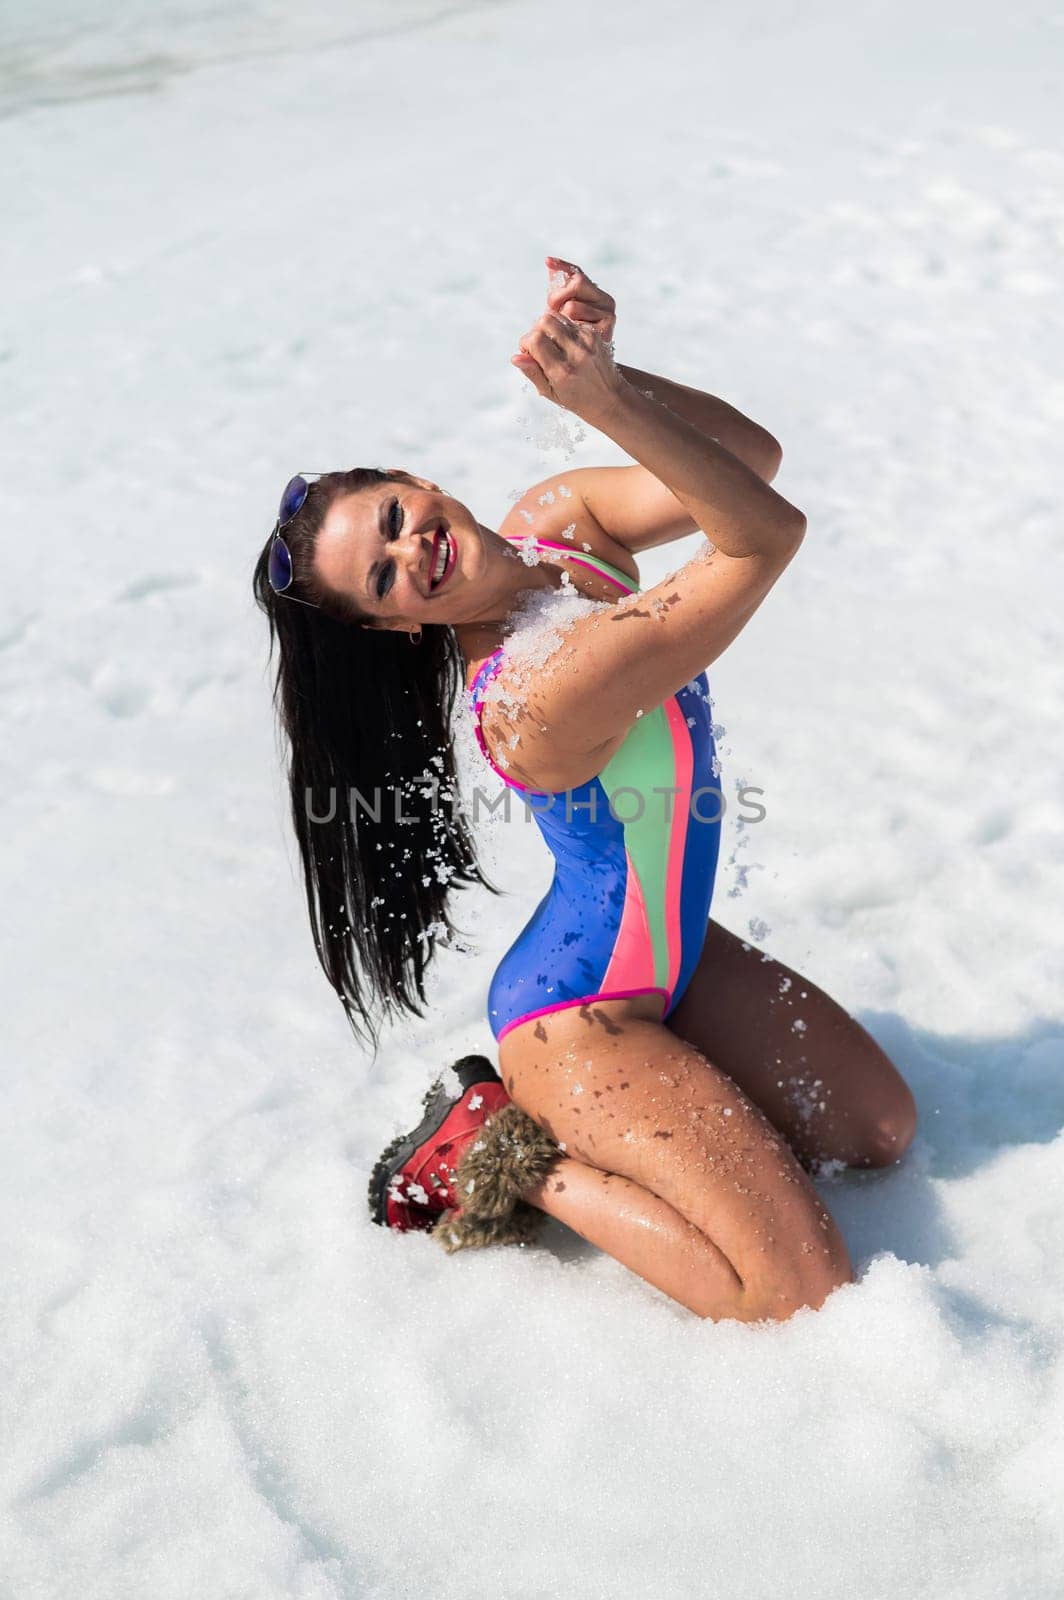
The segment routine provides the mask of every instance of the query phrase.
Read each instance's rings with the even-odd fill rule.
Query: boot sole
[[[456,1097],[445,1089],[442,1078],[437,1078],[423,1096],[424,1117],[419,1125],[409,1133],[397,1135],[385,1149],[374,1165],[368,1185],[368,1201],[371,1220],[378,1225],[387,1226],[387,1191],[392,1178],[406,1163],[422,1143],[440,1128],[457,1101],[469,1090],[482,1083],[502,1083],[501,1077],[485,1057],[473,1055],[462,1058],[451,1066],[462,1084],[462,1094]]]

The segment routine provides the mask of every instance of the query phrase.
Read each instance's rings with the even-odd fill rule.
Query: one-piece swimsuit
[[[661,995],[666,1018],[683,995],[701,953],[708,921],[720,844],[721,793],[708,680],[703,672],[637,719],[597,776],[567,791],[536,790],[517,782],[491,760],[480,721],[486,687],[504,663],[504,646],[483,661],[469,689],[480,751],[504,784],[522,795],[555,859],[554,877],[546,894],[496,968],[489,987],[487,1016],[496,1041],[524,1021],[572,1006],[649,994]],[[639,592],[639,585],[604,559],[546,540],[533,539],[533,544],[601,574],[625,593]],[[532,536],[515,536],[523,545]]]

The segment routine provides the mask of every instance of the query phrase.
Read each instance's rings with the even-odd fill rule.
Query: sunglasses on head
[[[310,487],[309,479],[319,478],[322,474],[312,473],[308,475],[298,474],[291,479],[282,494],[277,521],[273,530],[268,562],[268,580],[274,592],[303,604],[318,608],[314,603],[286,593],[295,580],[291,553],[280,532],[293,519],[305,503]]]

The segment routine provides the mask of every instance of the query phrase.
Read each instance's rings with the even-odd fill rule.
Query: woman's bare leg
[[[834,1159],[856,1167],[883,1166],[899,1160],[913,1139],[917,1123],[916,1101],[900,1073],[863,1027],[817,985],[710,920],[699,962],[684,995],[663,1026],[704,1054],[732,1078],[783,1134],[804,1166]]]
[[[801,1306],[817,1306],[840,1284],[852,1281],[852,1266],[837,1227],[782,1136],[728,1076],[657,1022],[632,1016],[625,1002],[604,1002],[554,1013],[510,1031],[500,1046],[501,1072],[514,1101],[564,1146],[567,1157],[528,1198],[649,1282],[702,1317],[753,1320],[786,1318]]]
[[[762,1309],[756,1318],[744,1303],[743,1285],[724,1253],[703,1233],[666,1202],[632,1180],[565,1158],[543,1183],[523,1196],[527,1201],[562,1222],[598,1248],[611,1255],[651,1285],[704,1318],[754,1320],[773,1314]]]

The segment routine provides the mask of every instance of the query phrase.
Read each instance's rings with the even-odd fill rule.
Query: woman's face
[[[337,498],[330,507],[315,544],[315,570],[328,587],[351,598],[367,619],[363,626],[408,630],[425,623],[457,623],[473,620],[483,611],[487,596],[483,581],[490,561],[489,541],[495,541],[508,557],[508,546],[489,530],[481,528],[467,507],[424,479],[410,484],[400,480],[384,482]]]

